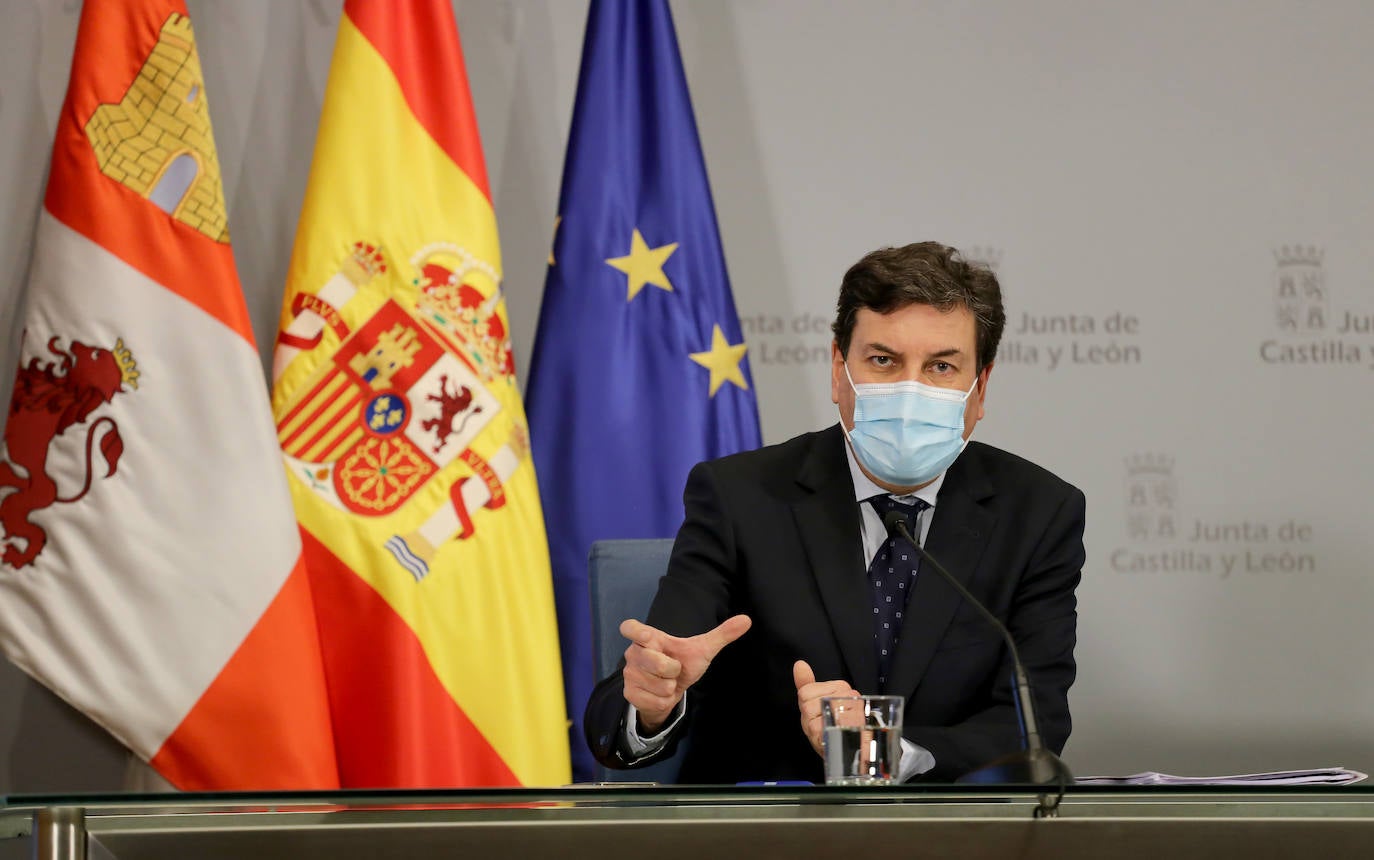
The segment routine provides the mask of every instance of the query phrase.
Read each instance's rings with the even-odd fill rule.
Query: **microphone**
[[[883,518],[889,536],[902,536],[959,595],[979,612],[1004,638],[1012,660],[1015,701],[1022,735],[1023,751],[1006,756],[959,778],[959,782],[972,783],[1059,784],[1061,795],[1065,784],[1072,781],[1072,775],[1061,759],[1045,747],[1038,729],[1030,684],[1014,640],[1007,628],[910,534],[903,513],[890,510]],[[1047,807],[1043,797],[1037,815],[1053,815],[1057,802]]]

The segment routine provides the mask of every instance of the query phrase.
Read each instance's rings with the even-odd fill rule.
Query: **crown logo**
[[[1125,459],[1128,475],[1132,477],[1151,476],[1172,476],[1175,463],[1174,457],[1161,454],[1148,453],[1129,456]]]
[[[494,287],[491,299],[478,299],[493,304],[499,299],[500,275],[495,268],[464,248],[452,243],[438,242],[425,246],[412,255],[411,264],[422,273],[419,283],[425,293],[432,298],[460,307],[472,308],[473,296],[461,288],[472,274],[483,275]],[[435,278],[440,266],[443,272],[443,278]],[[427,266],[432,263],[438,264],[435,270],[428,270]]]
[[[353,244],[350,254],[341,267],[341,273],[357,287],[361,288],[377,276],[386,272],[387,268],[385,258],[381,250],[373,245],[358,241]]]
[[[121,371],[122,383],[136,390],[138,386],[137,381],[140,375],[135,361],[130,350],[125,347],[122,338],[118,338],[112,352]]]
[[[444,328],[464,351],[472,366],[485,382],[514,373],[513,354],[501,308],[500,274],[495,267],[457,244],[441,242],[423,247],[410,258],[418,274],[414,282],[422,294],[417,309],[429,314],[433,322]]]
[[[1324,258],[1324,250],[1314,245],[1285,245],[1275,249],[1273,253],[1279,266],[1310,266],[1317,267],[1321,266]]]

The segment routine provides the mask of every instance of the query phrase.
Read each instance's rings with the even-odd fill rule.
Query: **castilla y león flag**
[[[503,302],[496,224],[455,24],[449,0],[348,0],[340,23],[311,172],[293,253],[274,363],[273,408],[306,549],[329,688],[340,776],[344,786],[548,785],[567,781],[569,765],[549,558]]]
[[[181,789],[329,788],[338,784],[322,661],[301,544],[279,458],[263,375],[231,253],[219,169],[191,23],[181,0],[104,0],[84,4],[66,100],[57,127],[45,204],[36,230],[22,350],[0,458],[0,518],[6,543],[0,558],[0,640],[9,659],[99,723]]]

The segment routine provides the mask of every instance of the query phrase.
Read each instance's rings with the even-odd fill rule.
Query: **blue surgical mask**
[[[962,451],[966,443],[963,437],[966,402],[977,384],[977,378],[967,392],[927,385],[916,381],[855,384],[845,364],[845,374],[855,394],[854,427],[845,433],[859,461],[871,475],[890,485],[908,487],[927,483],[947,469]]]

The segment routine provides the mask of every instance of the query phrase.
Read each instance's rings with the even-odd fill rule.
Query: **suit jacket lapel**
[[[847,679],[861,691],[875,691],[877,680],[876,657],[873,650],[873,633],[860,530],[860,516],[843,446],[844,442],[837,425],[817,440],[797,476],[797,482],[806,493],[792,505],[800,536],[848,672]]]
[[[994,492],[976,448],[968,448],[951,467],[941,488],[925,547],[958,580],[976,594],[970,585],[997,517],[980,503]],[[909,597],[887,692],[907,697],[914,691],[961,601],[957,593],[926,561],[922,561],[915,588]]]

